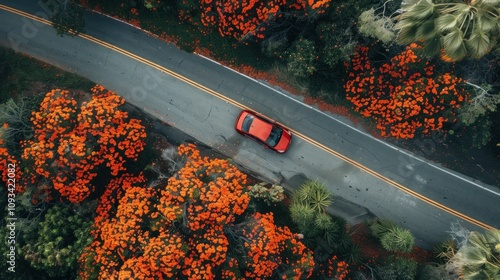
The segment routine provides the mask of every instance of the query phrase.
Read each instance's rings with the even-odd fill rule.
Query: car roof
[[[254,115],[255,117],[252,123],[250,128],[249,133],[250,134],[265,142],[269,136],[271,132],[273,126],[269,123],[261,119],[257,116]]]

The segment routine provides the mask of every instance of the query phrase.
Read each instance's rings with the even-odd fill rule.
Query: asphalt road
[[[390,219],[410,229],[416,236],[418,245],[428,248],[434,244],[447,238],[450,224],[457,221],[471,230],[483,230],[477,226],[396,188],[391,180],[438,203],[495,228],[500,228],[500,190],[434,164],[375,138],[338,116],[329,115],[303,104],[295,97],[282,93],[199,56],[186,53],[131,26],[97,14],[85,14],[86,34],[120,48],[192,80],[197,84],[190,84],[127,55],[80,37],[58,37],[52,27],[25,18],[2,9],[0,13],[0,44],[85,77],[123,96],[131,103],[231,158],[237,163],[267,179],[294,188],[307,179],[317,179],[325,183],[336,196],[332,213],[341,215],[354,224],[368,216],[367,209],[376,216]],[[284,155],[276,154],[236,133],[232,127],[240,108],[227,101],[208,93],[196,85],[201,85],[280,122],[379,174],[388,180],[381,179],[299,137],[294,137],[290,150]],[[0,0],[0,3],[33,14],[46,17],[49,12],[36,1],[18,0]],[[421,144],[424,152],[432,152],[433,139]]]

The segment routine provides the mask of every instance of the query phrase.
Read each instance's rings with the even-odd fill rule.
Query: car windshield
[[[254,119],[255,118],[251,115],[249,114],[248,113],[243,121],[241,130],[248,133],[250,129],[252,123]]]
[[[275,147],[279,141],[281,137],[283,130],[278,127],[273,126],[273,127],[269,136],[266,141],[267,144],[272,147]]]

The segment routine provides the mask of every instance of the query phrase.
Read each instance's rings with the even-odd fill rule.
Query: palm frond
[[[455,15],[451,14],[444,14],[444,15],[437,17],[435,20],[436,29],[437,29],[441,32],[445,32],[454,28],[457,27],[458,23],[457,18]]]
[[[425,20],[433,16],[436,11],[436,7],[435,5],[432,1],[428,0],[420,0],[416,5],[412,6],[411,10],[408,10],[406,13],[408,17],[419,20]]]
[[[481,31],[477,31],[479,32],[474,32],[469,38],[469,39],[465,41],[467,48],[471,57],[475,58],[479,58],[483,56],[488,53],[491,49],[490,40],[488,36],[483,32]]]
[[[454,28],[447,34],[442,38],[442,42],[444,51],[447,56],[451,59],[455,61],[459,60],[463,58],[468,54],[464,41],[463,32],[458,28]]]

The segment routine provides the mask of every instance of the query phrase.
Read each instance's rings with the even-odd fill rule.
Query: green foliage
[[[269,187],[266,187],[266,182],[261,182],[263,183],[256,184],[250,187],[250,189],[248,193],[249,196],[256,199],[263,200],[267,205],[271,205],[280,202],[284,199],[284,191],[283,187],[274,184]]]
[[[50,20],[53,26],[56,30],[58,35],[62,36],[65,35],[76,36],[81,33],[85,33],[85,24],[83,16],[83,8],[77,3],[73,0],[66,0],[64,1],[45,1],[43,2],[47,9],[51,11],[52,15],[50,16]]]
[[[294,76],[304,78],[309,76],[313,74],[316,70],[315,66],[316,56],[316,51],[315,42],[301,38],[294,43],[289,51],[287,62],[287,68],[289,72]]]
[[[360,246],[356,244],[352,244],[352,245],[345,253],[341,255],[342,258],[346,260],[347,263],[352,264],[360,264],[363,258],[362,252]]]
[[[7,97],[4,101],[11,97],[16,97],[20,98],[19,93],[27,91],[38,93],[38,90],[43,91],[47,91],[53,87],[62,88],[87,90],[95,85],[94,83],[89,80],[46,64],[26,56],[16,53],[12,50],[0,47],[0,61],[6,61],[9,69],[5,74],[4,82],[0,84],[0,98]],[[40,89],[41,82],[48,87]],[[39,102],[35,102],[37,106],[39,106]],[[39,97],[43,98],[44,94]]]
[[[320,228],[318,229],[326,230],[334,228],[338,228],[338,226],[332,218],[328,214],[324,213],[320,213],[320,214],[316,216],[316,218],[314,222],[316,227]]]
[[[353,40],[354,35],[350,28],[342,29],[337,27],[338,23],[323,22],[318,24],[316,28],[316,32],[321,35],[319,39],[320,43],[319,60],[328,67],[334,69],[339,66],[338,64],[349,60],[349,58],[354,52],[357,41]]]
[[[287,37],[285,36],[272,36],[265,38],[261,43],[261,50],[264,55],[269,57],[278,58],[286,51],[289,46],[289,42]]]
[[[28,100],[21,98],[19,98],[16,103],[12,98],[0,105],[0,124],[8,124],[8,127],[4,128],[0,128],[0,135],[9,148],[15,148],[20,141],[29,138],[33,135],[33,132],[30,120],[31,113],[36,107]]]
[[[399,252],[408,253],[412,251],[414,244],[414,238],[412,234],[408,229],[404,229],[397,227],[380,236],[380,240],[382,247],[388,251],[393,252]]]
[[[427,264],[423,266],[423,268],[419,270],[415,279],[418,280],[436,280],[451,279],[451,278],[445,268],[444,265],[435,265]]]
[[[373,236],[379,239],[386,233],[396,228],[397,227],[393,221],[386,219],[373,219],[369,221],[368,220],[368,224],[371,232]]]
[[[400,31],[397,42],[404,45],[412,42],[423,41],[426,54],[430,56],[438,56],[444,54],[443,59],[453,61],[461,60],[466,57],[481,58],[497,46],[498,37],[500,33],[499,15],[500,11],[500,1],[452,1],[448,2],[431,0],[408,0],[403,2],[401,8],[403,12],[398,18],[395,28]]]
[[[332,204],[332,195],[328,190],[325,185],[317,181],[307,181],[293,194],[290,209],[291,220],[298,225],[299,232],[304,235],[303,242],[310,248],[315,251],[315,257],[318,262],[328,258],[333,252],[343,256],[348,261],[352,263],[359,262],[361,258],[361,253],[360,248],[353,243],[351,237],[347,234],[345,221],[337,217],[333,217],[326,213],[326,208]]]
[[[477,119],[491,112],[496,112],[497,107],[500,103],[500,94],[496,93],[497,94],[491,93],[492,87],[491,85],[487,84],[479,86],[469,83],[472,89],[472,93],[469,102],[467,103],[460,109],[459,114],[460,121],[466,125],[470,125],[476,122]]]
[[[294,222],[298,224],[300,229],[307,229],[307,224],[311,222],[310,221],[314,220],[315,214],[314,209],[308,205],[298,202],[293,202],[290,206],[290,211],[291,217]]]
[[[383,42],[384,44],[389,45],[395,40],[396,36],[394,29],[394,23],[391,18],[384,16],[375,15],[375,10],[372,8],[363,12],[359,17],[359,31],[363,34],[367,36],[375,38]]]
[[[76,270],[77,261],[85,247],[89,245],[92,240],[89,233],[91,221],[85,221],[84,218],[76,214],[72,214],[70,207],[58,204],[49,209],[42,220],[36,233],[37,237],[21,248],[21,255],[30,263],[32,267],[44,271],[51,277],[70,277]]]
[[[394,257],[392,256],[388,258],[386,265],[378,267],[377,272],[380,278],[384,280],[414,280],[416,275],[418,264],[415,260],[398,257]]]
[[[452,240],[445,240],[435,245],[433,249],[433,252],[437,258],[445,262],[449,261],[456,253],[457,251],[457,247],[454,241]]]
[[[463,143],[465,147],[471,146],[475,148],[481,148],[491,141],[492,136],[491,132],[492,124],[488,116],[486,116],[479,119],[473,124],[464,129],[465,133],[464,141]]]
[[[391,221],[386,219],[374,219],[368,222],[370,230],[373,236],[379,239],[383,248],[391,252],[402,252],[407,253],[412,251],[415,242],[412,234],[409,230],[401,228]]]
[[[471,233],[467,241],[459,250],[459,254],[455,254],[455,258],[459,259],[458,263],[462,263],[461,270],[465,279],[498,279],[500,276],[500,231],[495,229],[490,229],[483,234],[476,232]]]
[[[317,181],[308,181],[303,184],[296,192],[293,196],[292,201],[302,203],[309,206],[313,209],[316,214],[324,213],[329,206],[333,203],[332,194],[325,185],[316,180]]]
[[[480,86],[471,83],[467,83],[471,89],[471,96],[468,101],[461,107],[458,113],[459,120],[466,126],[465,131],[466,139],[465,143],[470,144],[471,142],[473,148],[480,148],[486,145],[492,139],[492,122],[490,118],[497,109],[498,104],[500,104],[500,93],[492,93],[492,86],[488,84],[484,84]]]

